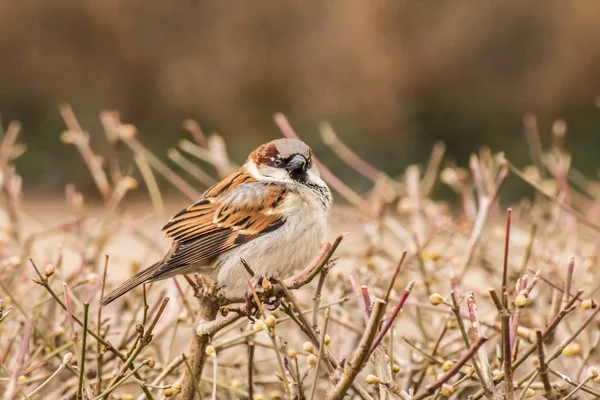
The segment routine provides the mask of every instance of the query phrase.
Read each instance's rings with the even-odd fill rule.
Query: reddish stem
[[[367,315],[368,316],[370,317],[372,309],[371,299],[369,294],[368,287],[364,285],[360,288],[364,304],[364,308]]]
[[[414,285],[415,281],[410,281],[396,305],[390,316],[386,321],[383,327],[378,334],[372,344],[370,350],[370,355],[383,339],[391,327],[391,326],[400,312],[410,293]]]

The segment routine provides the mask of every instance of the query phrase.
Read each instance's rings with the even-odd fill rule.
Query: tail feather
[[[100,300],[100,305],[105,306],[117,299],[138,286],[144,283],[146,283],[152,280],[157,269],[160,263],[156,263],[133,276],[123,283],[116,289],[109,294],[104,297]]]

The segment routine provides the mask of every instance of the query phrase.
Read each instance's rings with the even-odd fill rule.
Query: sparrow
[[[303,141],[292,139],[277,139],[262,145],[253,151],[239,170],[207,190],[198,201],[173,216],[162,229],[165,235],[173,240],[171,248],[162,259],[129,279],[100,301],[100,305],[106,305],[142,284],[161,280],[182,274],[199,273],[213,280],[220,289],[220,294],[226,298],[237,299],[244,298],[248,292],[248,273],[240,259],[245,260],[255,274],[252,280],[256,286],[262,278],[271,278],[277,274],[283,278],[290,275],[294,270],[306,266],[319,250],[326,231],[327,214],[332,202],[331,193],[312,161],[312,151]]]

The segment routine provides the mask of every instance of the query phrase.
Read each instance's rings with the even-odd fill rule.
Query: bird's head
[[[323,182],[320,177],[318,170],[312,163],[312,152],[308,145],[299,140],[293,139],[276,139],[259,147],[251,153],[245,166],[253,176],[258,180],[283,182],[304,184],[309,186],[314,185],[322,186]]]

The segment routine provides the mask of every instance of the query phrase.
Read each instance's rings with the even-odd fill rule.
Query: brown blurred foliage
[[[0,1],[0,54],[4,55],[0,68],[0,108],[4,121],[20,118],[31,153],[22,162],[25,175],[36,176],[40,191],[64,182],[68,165],[81,162],[58,142],[58,134],[63,128],[56,106],[63,101],[71,103],[89,130],[99,128],[97,113],[102,109],[118,109],[125,121],[138,125],[146,141],[156,150],[175,144],[183,118],[194,117],[206,128],[223,134],[240,158],[259,142],[279,135],[271,119],[274,112],[284,111],[308,139],[314,137],[318,120],[331,119],[343,139],[376,164],[393,172],[404,169],[393,163],[424,160],[434,139],[444,139],[459,160],[483,142],[497,149],[524,155],[520,123],[523,113],[535,112],[548,127],[556,116],[586,123],[575,127],[577,143],[586,148],[600,145],[591,127],[600,127],[599,114],[593,103],[600,90],[600,38],[598,34],[600,3],[571,1],[435,2],[380,1],[309,2],[272,0],[255,2],[179,1]]]

